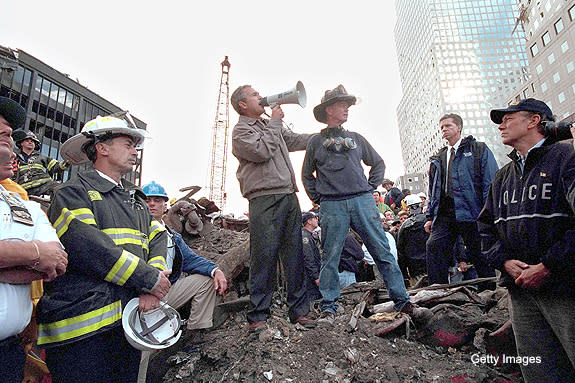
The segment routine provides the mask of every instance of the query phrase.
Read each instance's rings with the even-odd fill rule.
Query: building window
[[[561,18],[554,24],[554,26],[555,30],[558,35],[564,28],[563,22]]]
[[[542,36],[543,47],[544,46],[546,46],[550,41],[551,40],[550,35],[548,31],[546,31]]]
[[[561,45],[561,49],[563,53],[567,51],[569,49],[568,42],[566,41]]]
[[[541,84],[541,88],[542,92],[546,92],[547,88],[547,86],[546,82],[544,82]]]
[[[536,70],[537,74],[541,74],[543,69],[542,70],[542,66],[543,65],[539,64],[536,66]]]
[[[573,21],[575,20],[575,5],[571,7],[568,12],[570,17],[570,20]]]
[[[559,103],[563,103],[564,102],[566,98],[564,92],[561,92],[558,96]]]
[[[536,43],[532,45],[530,49],[533,57],[535,57],[537,55],[538,51],[538,47]]]
[[[548,60],[549,64],[552,64],[555,60],[554,53],[552,53],[548,56]]]
[[[575,68],[575,63],[572,61],[570,62],[566,65],[567,71],[568,73],[572,72]]]
[[[560,80],[560,76],[558,72],[556,72],[553,76],[554,83],[558,83]]]

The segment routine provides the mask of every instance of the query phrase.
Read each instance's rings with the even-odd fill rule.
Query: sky
[[[300,79],[306,88],[308,106],[284,105],[285,121],[298,133],[318,133],[324,126],[313,118],[313,107],[319,103],[325,91],[342,83],[349,93],[358,97],[358,104],[352,107],[345,128],[363,134],[386,162],[386,178],[394,179],[404,173],[395,110],[402,95],[393,37],[395,13],[393,0],[342,1],[338,0],[246,1],[221,0],[217,1],[119,1],[101,0],[97,2],[4,0],[2,5],[4,17],[0,23],[0,45],[25,51],[73,79],[147,123],[152,138],[145,143],[142,177],[143,184],[153,180],[165,186],[170,197],[180,197],[179,188],[195,185],[204,187],[194,197],[208,196],[211,138],[216,112],[222,61],[227,54],[230,62],[230,95],[239,85],[250,84],[264,96],[290,90]],[[241,195],[236,175],[237,162],[231,153],[231,131],[239,117],[230,105],[229,147],[226,186],[228,198],[225,211],[239,215],[247,211],[248,202]],[[312,207],[301,183],[301,168],[304,152],[294,152],[291,157],[300,191],[298,196],[302,209],[306,210]]]

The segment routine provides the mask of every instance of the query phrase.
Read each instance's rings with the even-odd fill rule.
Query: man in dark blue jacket
[[[310,211],[302,213],[302,242],[304,261],[306,296],[308,301],[312,302],[322,297],[319,290],[319,276],[321,261],[319,238],[319,234],[316,230],[318,227],[318,216],[313,212]]]
[[[549,106],[541,101],[529,98],[503,109],[491,110],[491,118],[499,127],[503,143],[514,148],[509,157],[513,160],[498,172],[492,184],[485,206],[478,219],[482,242],[483,254],[490,264],[501,271],[500,283],[508,287],[511,299],[510,314],[517,347],[517,355],[524,359],[520,365],[525,382],[575,382],[575,322],[572,317],[575,304],[575,190],[575,154],[572,141],[559,141],[558,137],[545,131],[543,123],[555,120]]]
[[[494,270],[485,263],[480,256],[480,243],[476,220],[483,206],[492,181],[498,168],[492,152],[484,143],[476,141],[472,136],[462,138],[461,134],[463,123],[462,118],[456,114],[446,114],[440,120],[440,128],[443,137],[449,145],[441,149],[438,154],[432,157],[429,173],[429,201],[426,216],[425,230],[431,234],[427,242],[427,268],[430,284],[438,283],[443,284],[448,283],[448,269],[451,265],[453,247],[459,235],[463,238],[470,260],[474,265],[480,278],[495,276]],[[467,262],[460,262],[459,268],[463,271],[467,271]],[[490,285],[484,285],[480,288],[495,287]]]
[[[382,159],[364,137],[357,133],[345,130],[341,125],[347,121],[349,107],[355,104],[356,97],[348,94],[341,84],[331,91],[326,91],[321,103],[314,108],[314,116],[320,122],[327,124],[326,128],[309,140],[302,170],[303,183],[310,200],[320,205],[320,225],[322,229],[321,241],[324,253],[320,275],[319,287],[323,298],[320,304],[322,311],[322,317],[318,322],[324,325],[333,325],[338,306],[339,290],[338,266],[345,240],[350,228],[357,232],[373,257],[385,282],[396,309],[408,313],[417,320],[429,316],[429,312],[412,304],[406,291],[402,275],[396,260],[392,254],[379,217],[379,212],[373,200],[372,193],[384,178],[385,165]],[[361,161],[371,167],[368,180],[365,176]]]

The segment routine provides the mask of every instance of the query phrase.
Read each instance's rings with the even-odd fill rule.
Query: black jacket
[[[503,269],[504,261],[511,259],[516,259],[532,265],[542,262],[552,273],[547,287],[557,290],[573,292],[575,285],[575,220],[574,212],[575,202],[575,153],[571,141],[555,142],[552,138],[548,138],[541,147],[532,149],[528,155],[523,174],[521,172],[516,150],[508,156],[513,160],[498,171],[489,191],[486,203],[478,219],[479,228],[482,240],[483,253],[490,265],[502,271],[502,282],[509,286],[514,285],[512,279]]]
[[[318,232],[311,232],[306,229],[302,229],[302,240],[304,259],[304,263],[305,275],[306,279],[314,283],[315,283],[315,280],[319,279],[319,275],[321,264],[321,259]]]
[[[416,214],[408,218],[402,225],[398,233],[397,246],[398,254],[405,258],[415,260],[426,260],[426,242],[430,235],[424,230],[424,225],[427,220],[425,214]]]
[[[340,258],[339,268],[339,272],[342,272],[344,270],[353,272],[357,274],[359,272],[359,268],[356,262],[363,260],[364,254],[360,244],[353,236],[351,233],[348,233],[346,237]]]

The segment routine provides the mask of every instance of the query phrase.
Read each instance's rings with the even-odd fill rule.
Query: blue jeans
[[[342,289],[352,284],[356,283],[356,276],[354,272],[346,270],[343,270],[343,271],[339,273],[339,285],[340,289]]]
[[[396,260],[391,253],[387,239],[379,216],[379,212],[370,193],[360,195],[345,200],[329,201],[322,201],[320,207],[320,220],[322,243],[323,249],[319,288],[323,298],[320,304],[321,311],[336,314],[337,308],[337,300],[340,294],[338,266],[345,239],[350,227],[358,233],[372,256],[386,284],[390,297],[394,301],[396,309],[400,310],[409,300],[409,296],[406,291],[402,274]]]

